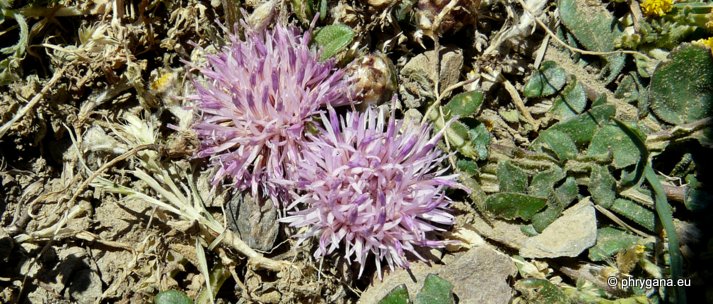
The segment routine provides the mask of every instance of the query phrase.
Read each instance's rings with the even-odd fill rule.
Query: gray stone
[[[587,249],[595,244],[596,240],[597,225],[594,206],[590,200],[586,198],[563,212],[562,216],[555,221],[543,230],[541,234],[528,238],[520,250],[520,255],[527,258],[538,258],[573,257],[577,256]]]
[[[102,289],[102,282],[99,275],[95,270],[85,268],[75,272],[72,277],[72,279],[69,283],[67,290],[70,294],[72,299],[73,299],[79,303],[92,303],[97,301],[101,296],[103,292]]]
[[[261,251],[268,251],[272,249],[278,234],[279,224],[277,221],[278,217],[278,212],[271,200],[267,199],[263,200],[256,200],[249,194],[235,193],[233,197],[226,205],[226,216],[230,229],[239,234],[242,240],[252,248]]]
[[[373,284],[362,295],[358,303],[368,304],[377,303],[394,288],[401,284],[405,284],[412,298],[420,291],[426,276],[432,273],[450,282],[454,286],[453,291],[461,303],[505,304],[511,300],[512,290],[507,281],[509,277],[516,275],[517,269],[510,257],[495,250],[489,246],[485,245],[472,248],[468,251],[446,256],[443,260],[444,264],[428,264],[420,262],[412,263],[410,272],[402,269],[386,274],[383,281],[375,279]]]
[[[472,226],[472,229],[485,238],[496,241],[514,249],[520,249],[528,238],[528,236],[524,234],[520,228],[520,224],[516,224],[495,218],[483,218],[478,212],[473,213],[474,219]]]

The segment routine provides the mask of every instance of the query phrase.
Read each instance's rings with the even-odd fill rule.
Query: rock
[[[38,288],[29,292],[26,298],[32,303],[64,303],[70,301],[80,303],[94,303],[100,298],[103,292],[103,283],[99,274],[99,268],[84,248],[80,247],[72,247],[64,248],[50,247],[42,256],[39,261],[28,259],[22,267],[21,273],[33,278],[42,283],[43,288]]]
[[[278,213],[271,200],[265,200],[261,201],[253,199],[251,195],[247,194],[236,193],[226,206],[226,216],[230,229],[238,233],[244,242],[254,249],[262,251],[267,251],[271,250],[277,237],[279,226],[277,221]]]
[[[410,271],[399,269],[391,273],[385,274],[384,281],[374,280],[374,285],[369,287],[362,295],[358,303],[368,304],[377,303],[394,288],[401,284],[406,284],[409,293],[413,299],[420,290],[427,275],[433,273],[453,284],[453,291],[461,303],[505,304],[511,300],[512,290],[507,281],[509,276],[515,276],[517,269],[509,257],[485,245],[472,248],[468,251],[446,256],[443,260],[444,264],[428,264],[421,262],[412,263]]]
[[[85,268],[75,272],[72,277],[72,278],[67,287],[71,298],[79,303],[89,303],[96,302],[101,296],[103,292],[102,287],[102,282],[99,275],[95,270]]]
[[[436,51],[428,51],[412,58],[405,64],[400,73],[401,86],[399,86],[399,90],[406,108],[417,108],[422,106],[428,100],[436,99],[433,93],[435,87],[436,75]],[[448,87],[458,82],[463,65],[463,52],[460,48],[446,47],[441,50],[441,69],[439,75],[439,89],[441,93]]]
[[[10,255],[14,247],[14,241],[12,237],[6,232],[5,228],[1,227],[0,228],[0,261],[4,262],[8,262],[8,258]]]
[[[516,249],[520,249],[528,238],[521,230],[519,224],[515,224],[502,220],[493,218],[485,219],[479,214],[477,212],[473,214],[475,218],[472,225],[472,229],[482,236],[488,239],[494,240],[507,246]]]
[[[573,257],[577,256],[596,243],[597,229],[597,225],[594,206],[588,197],[563,212],[562,216],[544,229],[541,234],[528,238],[520,250],[520,255],[526,258],[538,258]]]

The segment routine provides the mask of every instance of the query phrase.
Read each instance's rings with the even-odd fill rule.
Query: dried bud
[[[398,1],[396,0],[368,0],[368,4],[373,7],[376,8],[383,8],[391,6],[396,2]]]
[[[353,89],[355,96],[353,96],[354,101],[361,102],[360,107],[362,109],[374,104],[378,105],[390,99],[393,95],[397,87],[395,68],[389,58],[381,53],[375,53],[363,57],[354,61],[347,66],[346,72],[353,82]]]
[[[352,6],[348,4],[340,2],[336,5],[330,9],[330,15],[333,20],[337,23],[344,24],[352,28],[358,27],[362,22],[362,17],[358,11]]]
[[[467,25],[474,24],[477,9],[481,0],[461,0],[451,3],[454,0],[419,0],[416,9],[416,25],[423,34],[432,38],[440,34],[451,30],[456,31]],[[439,15],[445,11],[445,13],[439,20]]]

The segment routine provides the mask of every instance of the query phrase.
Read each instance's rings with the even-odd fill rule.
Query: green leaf
[[[18,42],[13,45],[0,49],[0,53],[9,55],[0,61],[0,85],[5,85],[13,82],[19,80],[18,73],[20,69],[22,59],[24,58],[27,45],[29,41],[29,27],[23,15],[17,12],[13,12],[13,17],[18,24],[20,31]],[[4,12],[0,12],[1,15]]]
[[[455,300],[452,290],[454,286],[449,282],[441,278],[434,274],[428,274],[425,280],[421,291],[417,294],[415,303],[420,304],[453,304]]]
[[[484,160],[488,158],[488,149],[490,145],[491,135],[483,123],[478,123],[477,126],[468,130],[468,133],[474,152],[475,150],[476,160]]]
[[[542,209],[545,205],[547,201],[545,198],[537,197],[519,193],[500,192],[489,196],[485,202],[485,207],[487,211],[501,218],[510,219],[520,218],[526,220],[530,220],[532,216]]]
[[[300,21],[304,24],[309,24],[314,16],[314,5],[313,0],[291,0],[292,10]]]
[[[532,220],[532,225],[535,230],[540,233],[549,225],[557,219],[564,209],[559,206],[555,205],[550,205],[543,211],[533,215]]]
[[[629,187],[634,185],[638,185],[643,178],[645,169],[648,164],[649,152],[645,142],[646,140],[646,135],[637,128],[631,126],[614,117],[614,121],[617,125],[629,138],[638,150],[639,158],[636,163],[636,166],[632,172],[622,172],[621,187]]]
[[[453,121],[445,133],[450,145],[458,150],[462,154],[470,158],[477,159],[478,155],[470,141],[470,137],[468,133],[470,129],[465,124],[459,121]]]
[[[607,62],[607,64],[602,75],[605,78],[604,83],[608,84],[612,82],[620,75],[624,68],[626,64],[627,60],[627,56],[624,54],[614,54],[612,55],[602,56]]]
[[[678,281],[682,276],[683,258],[679,246],[678,234],[674,225],[671,207],[667,200],[665,192],[659,180],[650,163],[648,163],[645,169],[645,178],[651,187],[654,193],[655,207],[659,220],[664,229],[668,241],[669,255],[669,259],[671,267],[670,276],[674,282]],[[686,303],[686,293],[683,286],[676,286],[674,294],[676,298],[677,303]]]
[[[558,203],[562,205],[566,208],[573,201],[578,197],[579,191],[578,186],[574,177],[568,177],[563,184],[558,187],[555,191],[555,198]]]
[[[524,234],[528,236],[535,236],[539,234],[540,233],[536,230],[532,224],[529,224],[525,225],[520,225],[520,231]]]
[[[615,168],[620,169],[637,163],[641,158],[640,151],[632,139],[617,125],[608,125],[601,128],[595,133],[589,146],[587,151],[587,155],[607,154],[611,151],[613,155],[613,164]]]
[[[476,162],[472,160],[466,159],[458,159],[456,162],[456,168],[462,173],[464,173],[468,175],[468,176],[472,176],[478,173],[478,166]]]
[[[685,176],[685,180],[687,185],[687,193],[684,204],[689,211],[697,212],[705,210],[713,203],[713,194],[708,191],[704,189],[704,185],[698,181],[698,179],[692,174]]]
[[[384,298],[379,301],[379,304],[409,304],[409,296],[408,291],[405,284],[401,284],[390,291]]]
[[[556,97],[550,111],[561,120],[565,120],[575,116],[585,110],[587,103],[586,93],[583,86],[575,79],[564,88],[563,92]]]
[[[615,50],[616,43],[623,34],[622,26],[617,21],[614,15],[612,15],[602,2],[595,2],[584,0],[559,0],[558,4],[560,19],[566,28],[576,37],[577,41],[587,49],[593,51],[601,51],[606,52]],[[615,79],[619,74],[623,68],[625,63],[625,54],[604,55],[603,57],[608,63],[609,76],[606,81],[608,83]]]
[[[616,108],[610,104],[602,104],[572,118],[562,122],[557,123],[541,133],[540,137],[545,133],[549,132],[560,131],[568,135],[575,143],[579,147],[583,147],[588,144],[591,140],[598,127],[607,124],[616,112]],[[533,145],[537,144],[537,139],[533,144]]]
[[[468,127],[460,121],[453,121],[444,132],[445,138],[448,142],[451,148],[455,148],[463,155],[470,158],[477,158],[477,153],[469,142]],[[434,127],[438,130],[441,130],[445,127],[446,119],[440,115],[439,111],[431,111],[428,118],[434,123]]]
[[[515,288],[522,293],[526,303],[541,304],[567,304],[571,303],[566,294],[557,286],[547,280],[543,279],[527,278],[529,279],[522,279],[515,283]]]
[[[455,148],[459,152],[466,157],[478,160],[487,158],[487,151],[490,140],[490,135],[485,128],[482,123],[478,122],[476,127],[472,129],[461,121],[457,120],[451,122],[444,134],[451,148]],[[445,127],[445,123],[450,121],[441,116],[440,111],[431,111],[427,117],[432,121],[435,128],[440,131]]]
[[[565,177],[564,171],[560,167],[554,166],[546,170],[536,173],[533,177],[530,185],[527,192],[531,195],[541,197],[546,197],[553,191],[555,183],[561,180]]]
[[[469,197],[475,207],[479,210],[485,210],[485,202],[486,194],[482,189],[480,185],[476,180],[469,176],[461,175],[460,178],[461,183],[469,189],[471,190],[471,192],[468,197]]]
[[[533,144],[534,148],[541,150],[545,148],[552,151],[558,159],[562,161],[575,158],[578,152],[577,146],[567,133],[551,128],[549,130],[543,131]]]
[[[528,183],[528,176],[525,171],[518,167],[514,165],[509,161],[503,161],[498,164],[497,174],[499,182],[500,190],[502,192],[523,192],[527,189]]]
[[[328,15],[327,11],[328,7],[328,0],[320,0],[320,2],[319,9],[320,7],[319,13],[320,13],[319,17],[320,21],[324,21],[325,19]]]
[[[595,262],[604,260],[610,257],[620,251],[631,247],[639,241],[639,237],[627,233],[621,230],[611,227],[605,227],[597,230],[597,242],[593,247],[589,248],[588,255],[589,259]]]
[[[315,43],[320,46],[321,49],[320,60],[324,60],[334,56],[349,45],[352,41],[354,37],[354,31],[349,26],[341,24],[332,24],[324,27],[317,32],[314,38]]]
[[[609,208],[614,202],[616,195],[616,181],[607,168],[603,166],[592,166],[592,169],[590,177],[590,182],[588,188],[594,202],[602,207]]]
[[[470,116],[479,111],[484,99],[483,93],[479,91],[470,91],[461,93],[453,97],[443,108],[447,120],[454,116],[457,116],[461,118]]]
[[[614,97],[618,98],[630,103],[638,100],[640,96],[639,91],[639,87],[638,83],[635,78],[631,75],[626,75],[621,81],[617,87],[614,93]]]
[[[711,116],[713,112],[713,60],[710,49],[694,45],[685,45],[674,50],[671,54],[671,61],[659,64],[654,73],[649,88],[649,97],[650,107],[655,115],[666,122],[677,125],[692,122],[696,120]]]
[[[532,224],[536,231],[541,232],[549,225],[556,220],[570,203],[577,197],[578,191],[575,179],[573,177],[569,177],[563,184],[554,191],[554,195],[548,202],[547,208],[543,211],[534,215],[532,218]]]
[[[655,228],[655,215],[653,211],[633,202],[629,200],[623,199],[616,199],[613,204],[609,209],[635,222],[650,231],[653,232]]]
[[[166,290],[168,291],[163,291],[157,294],[154,298],[154,304],[192,304],[193,302],[184,292],[176,290]]]
[[[539,70],[535,71],[531,77],[527,82],[523,90],[524,96],[529,97],[546,97],[554,94],[563,88],[566,82],[567,74],[564,69],[560,68],[555,62],[551,61],[542,62],[542,65]]]
[[[604,93],[600,93],[592,103],[591,107],[594,108],[599,106],[604,105],[607,103],[607,95]]]

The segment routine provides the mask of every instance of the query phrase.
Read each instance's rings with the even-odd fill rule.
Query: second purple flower
[[[446,187],[464,188],[456,182],[457,174],[445,175],[446,169],[439,167],[445,157],[436,146],[442,134],[430,137],[431,128],[427,124],[400,128],[403,122],[392,117],[387,122],[383,111],[378,112],[372,107],[364,113],[349,112],[344,119],[339,119],[334,109],[330,108],[328,117],[322,113],[323,128],[318,135],[309,135],[298,167],[294,205],[304,204],[304,209],[292,212],[281,220],[295,227],[309,227],[301,237],[303,240],[313,236],[319,238],[319,246],[313,256],[320,257],[333,252],[344,244],[344,257],[349,261],[355,261],[361,264],[360,275],[368,255],[373,254],[376,261],[377,273],[381,276],[380,263],[384,259],[390,267],[398,266],[408,268],[407,252],[420,259],[416,247],[442,247],[448,242],[435,239],[429,233],[435,231],[444,231],[443,227],[454,224],[454,216],[448,211],[451,201],[443,194]]]

